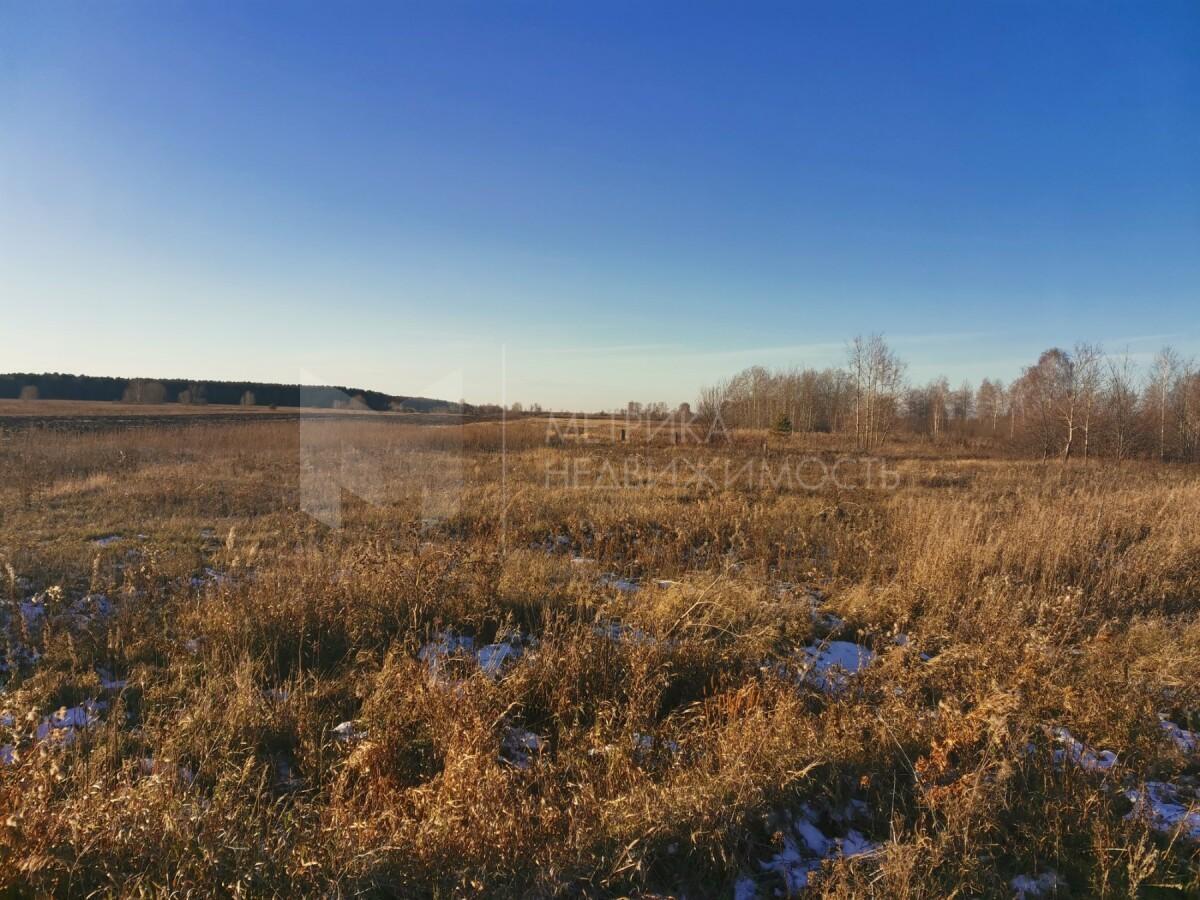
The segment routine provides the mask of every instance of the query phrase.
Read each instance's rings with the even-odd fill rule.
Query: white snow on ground
[[[1037,876],[1025,874],[1015,876],[1009,884],[1014,893],[1014,900],[1039,900],[1050,896],[1059,889],[1067,887],[1054,870],[1048,870]]]
[[[608,573],[601,576],[598,580],[598,584],[603,587],[611,587],[621,592],[628,593],[632,593],[639,590],[638,582],[611,574],[613,573]]]
[[[806,663],[804,679],[826,693],[837,694],[847,687],[850,679],[873,662],[876,654],[870,649],[848,641],[834,641],[825,643],[814,644],[804,649]]]
[[[824,857],[828,855],[834,843],[808,818],[803,816],[794,823],[797,832],[810,851],[817,856]]]
[[[679,745],[676,741],[669,739],[657,739],[653,736],[635,732],[633,736],[633,744],[636,756],[643,756],[652,752],[656,746],[663,748],[673,755],[679,752]]]
[[[288,759],[278,754],[273,761],[273,785],[277,790],[286,791],[299,790],[303,785],[303,779],[295,775]]]
[[[107,707],[103,702],[88,701],[81,705],[73,707],[63,707],[43,719],[36,729],[36,739],[40,742],[57,742],[61,744],[69,744],[74,740],[78,731],[93,726],[98,720],[98,713]]]
[[[427,665],[431,674],[436,677],[446,659],[455,657],[462,658],[472,656],[482,672],[490,676],[497,676],[507,664],[515,661],[523,652],[522,646],[513,641],[501,642],[485,645],[476,651],[473,638],[455,635],[449,632],[443,632],[433,641],[424,645],[418,652],[418,658]]]
[[[191,577],[190,583],[193,588],[203,588],[210,585],[219,586],[232,582],[232,577],[228,574],[207,566],[200,576]]]
[[[435,640],[424,645],[418,652],[418,659],[427,664],[431,671],[436,671],[441,661],[446,657],[474,651],[474,641],[471,637],[455,635],[449,632],[442,632]]]
[[[597,625],[594,630],[596,634],[606,637],[616,643],[621,643],[627,641],[637,644],[654,644],[656,639],[638,627],[611,622],[604,625]]]
[[[478,650],[476,656],[479,665],[484,673],[493,676],[499,674],[505,663],[515,660],[520,654],[519,649],[507,643],[495,643],[483,647]]]
[[[1063,745],[1063,749],[1054,751],[1054,759],[1057,764],[1067,758],[1084,770],[1095,773],[1108,772],[1117,762],[1117,754],[1109,750],[1097,751],[1074,738],[1070,731],[1061,725],[1050,729],[1050,735],[1059,743]]]
[[[760,866],[766,871],[775,873],[783,880],[787,894],[791,896],[800,892],[808,887],[810,875],[821,868],[821,860],[803,855],[792,838],[785,837],[783,850],[767,861],[760,862]]]
[[[1200,746],[1200,736],[1194,732],[1184,729],[1160,715],[1160,725],[1164,732],[1180,751],[1182,753],[1189,756],[1195,754]]]
[[[23,667],[27,668],[36,664],[41,656],[39,651],[20,642],[10,639],[7,648],[0,647],[0,674],[7,673]]]
[[[353,721],[344,721],[332,729],[331,732],[337,740],[349,743],[356,742],[365,738],[366,734],[365,729],[359,729]]]
[[[88,594],[74,601],[68,609],[65,618],[71,626],[77,629],[84,629],[94,623],[110,617],[114,614],[115,608],[112,602],[104,594]]]
[[[812,874],[820,870],[823,861],[827,859],[852,858],[879,852],[880,846],[864,837],[860,832],[851,828],[841,837],[829,837],[818,824],[819,814],[806,804],[791,820],[791,833],[783,833],[783,849],[768,860],[759,863],[763,870],[777,874],[783,881],[788,897],[808,888]],[[752,892],[743,896],[755,896]]]
[[[20,602],[19,609],[26,628],[36,628],[46,612],[45,595],[39,594],[31,598]]]
[[[1187,796],[1181,788],[1166,782],[1149,781],[1142,787],[1126,791],[1126,797],[1135,805],[1128,817],[1145,821],[1154,831],[1170,836],[1178,835],[1184,840],[1194,843],[1200,843],[1200,800],[1193,791],[1191,796]]]
[[[528,769],[532,764],[535,757],[545,749],[545,741],[533,732],[520,728],[508,727],[502,740],[500,756],[501,760],[519,769]]]
[[[124,679],[113,679],[110,672],[105,669],[97,669],[97,674],[99,678],[101,689],[108,691],[119,691],[124,689],[127,685],[128,681]]]
[[[742,874],[735,883],[733,894],[733,900],[755,900],[758,895],[758,890],[757,885],[753,878]]]
[[[1125,796],[1134,805],[1126,819],[1143,821],[1153,830],[1167,836],[1200,845],[1200,789],[1159,781],[1147,781],[1143,785],[1125,790]],[[1097,751],[1075,739],[1065,727],[1059,726],[1045,730],[1064,747],[1054,751],[1055,763],[1060,764],[1067,758],[1086,771],[1096,774],[1107,774],[1117,763],[1117,754],[1109,750]],[[1183,753],[1195,752],[1197,736],[1162,718],[1160,722],[1165,733]]]
[[[0,765],[13,765],[16,761],[16,754],[14,746],[12,744],[0,746]]]
[[[97,547],[106,547],[123,539],[122,536],[118,534],[114,534],[94,539],[90,542]]]

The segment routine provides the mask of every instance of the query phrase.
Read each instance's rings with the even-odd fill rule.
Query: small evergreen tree
[[[793,430],[793,426],[790,417],[784,412],[780,412],[773,422],[772,431],[776,434],[783,436],[787,436],[791,434]]]

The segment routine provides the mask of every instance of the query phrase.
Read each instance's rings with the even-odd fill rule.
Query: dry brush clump
[[[615,488],[565,482],[557,475],[584,457],[641,472],[686,453],[690,463],[786,457],[787,447],[753,439],[716,446],[546,441],[544,421],[418,427],[349,421],[332,433],[289,422],[207,425],[40,438],[31,430],[0,446],[17,475],[0,485],[4,691],[0,696],[0,891],[22,894],[198,892],[410,896],[748,896],[805,890],[830,896],[1009,896],[1030,883],[1080,896],[1199,890],[1195,820],[1186,819],[1200,776],[1200,618],[1200,492],[1189,469],[1151,464],[1079,467],[886,451],[900,477],[894,488],[632,481]],[[344,478],[336,529],[305,513],[304,465]],[[453,503],[429,512],[430,483],[453,487]]]

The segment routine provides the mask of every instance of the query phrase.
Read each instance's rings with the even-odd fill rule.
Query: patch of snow
[[[16,761],[16,751],[12,744],[0,746],[0,765],[13,765]]]
[[[733,900],[755,900],[758,896],[758,890],[757,885],[753,878],[747,875],[742,875],[735,881],[733,892]]]
[[[1182,728],[1164,716],[1160,716],[1160,726],[1169,738],[1184,755],[1194,755],[1200,747],[1200,736],[1193,732]]]
[[[113,679],[110,672],[105,669],[97,669],[101,689],[108,691],[119,691],[124,689],[127,685],[128,681],[124,679]]]
[[[1117,762],[1117,754],[1109,750],[1097,751],[1074,738],[1066,727],[1058,726],[1050,730],[1051,736],[1062,745],[1063,749],[1054,751],[1055,763],[1061,763],[1065,757],[1086,771],[1094,773],[1108,772]]]
[[[656,642],[654,638],[636,626],[624,625],[620,623],[611,622],[606,625],[597,625],[594,629],[596,633],[609,639],[615,643],[622,643],[628,641],[635,644],[652,644]]]
[[[805,679],[826,693],[837,694],[846,688],[850,679],[874,661],[875,653],[870,649],[848,641],[832,641],[813,645],[804,649],[807,666],[804,675]]]
[[[664,748],[672,755],[677,754],[680,748],[677,742],[669,739],[663,740],[657,739],[653,736],[635,732],[633,736],[633,742],[635,753],[639,755],[643,755],[651,752],[657,746]]]
[[[203,588],[210,585],[217,587],[233,582],[232,576],[211,567],[206,567],[200,576],[195,576],[190,579],[191,586],[194,588]]]
[[[88,594],[73,602],[70,608],[70,613],[74,617],[76,625],[84,625],[90,622],[110,617],[114,613],[115,609],[111,601],[104,594]]]
[[[807,816],[802,816],[795,824],[795,829],[810,851],[821,858],[828,855],[833,846],[833,841],[827,837],[821,829]]]
[[[817,823],[819,814],[806,804],[791,820],[792,833],[783,833],[783,849],[768,860],[759,863],[761,867],[778,875],[783,880],[788,895],[796,894],[808,887],[812,873],[819,871],[824,860],[840,858],[847,859],[876,853],[880,849],[879,845],[867,839],[855,829],[848,829],[843,837],[829,837]]]
[[[829,813],[830,817],[837,823],[842,824],[858,819],[867,817],[869,813],[869,808],[866,802],[859,798],[850,798],[842,807],[833,809]]]
[[[41,654],[36,648],[30,647],[10,638],[7,648],[0,648],[0,673],[8,673],[19,669],[32,667],[40,660]]]
[[[639,586],[637,582],[632,580],[617,576],[611,573],[607,573],[598,579],[598,584],[603,587],[611,587],[623,593],[632,593],[639,591]]]
[[[533,732],[520,728],[510,727],[506,731],[501,744],[501,760],[519,769],[528,769],[532,764],[535,757],[545,749],[545,741]]]
[[[851,858],[876,853],[879,849],[879,845],[865,838],[861,833],[854,829],[849,829],[844,837],[838,840],[840,855],[845,858]]]
[[[40,594],[26,600],[22,600],[19,605],[20,612],[26,628],[36,628],[46,613],[46,607],[44,603],[44,595]]]
[[[1173,837],[1177,832],[1184,840],[1194,843],[1200,843],[1200,801],[1194,796],[1186,798],[1180,788],[1170,783],[1150,781],[1145,783],[1144,788],[1127,790],[1126,796],[1135,806],[1126,818],[1144,820],[1153,830]]]
[[[494,643],[480,648],[477,652],[476,656],[479,666],[485,674],[492,676],[498,675],[505,664],[516,659],[520,654],[520,650],[509,643]]]
[[[426,663],[435,664],[440,658],[458,653],[471,652],[474,648],[474,639],[468,636],[459,636],[449,632],[442,632],[435,640],[424,645],[418,652],[418,659]]]
[[[1054,870],[1048,870],[1037,876],[1025,874],[1019,875],[1011,879],[1010,886],[1014,893],[1014,900],[1036,900],[1051,896],[1066,885]]]
[[[764,870],[777,874],[783,880],[788,896],[796,894],[808,888],[810,875],[821,868],[821,859],[803,856],[795,841],[790,837],[784,836],[783,849],[768,860],[759,862]]]
[[[448,657],[474,652],[474,640],[470,637],[454,635],[450,632],[442,632],[435,640],[424,645],[418,652],[418,659],[425,663],[431,676],[436,678],[442,667],[442,663]]]
[[[366,734],[366,730],[360,730],[353,721],[344,721],[332,729],[331,732],[337,740],[349,743],[356,742],[365,738]]]
[[[273,763],[273,781],[275,789],[283,791],[291,791],[299,789],[303,784],[303,780],[294,774],[289,760],[282,756],[277,756]]]
[[[77,731],[91,727],[98,721],[98,713],[105,708],[106,704],[102,702],[89,701],[81,705],[73,707],[63,707],[43,719],[36,729],[36,738],[40,743],[53,740],[63,744],[73,742]]]
[[[123,539],[122,536],[117,534],[110,535],[94,539],[90,542],[97,547],[106,547]]]

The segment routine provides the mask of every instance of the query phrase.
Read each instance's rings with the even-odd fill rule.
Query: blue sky
[[[1200,3],[705,3],[21,3],[0,3],[0,369],[284,381],[315,379],[386,390],[597,409],[639,400],[692,400],[699,386],[749,365],[837,364],[855,332],[884,331],[916,379],[1013,377],[1045,347],[1085,339],[1144,355],[1169,342],[1189,356],[1200,353]]]

